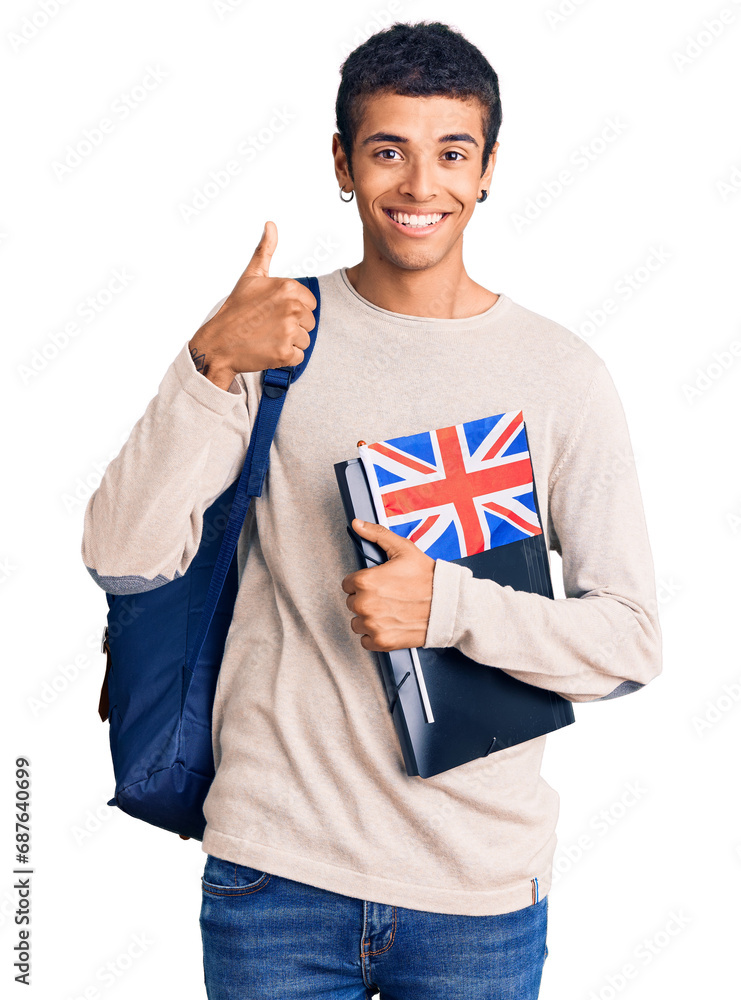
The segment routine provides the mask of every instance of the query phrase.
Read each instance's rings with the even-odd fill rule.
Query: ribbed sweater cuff
[[[453,645],[456,638],[456,628],[461,587],[464,575],[472,575],[471,570],[458,564],[437,558],[433,576],[433,589],[431,607],[426,636],[423,648],[442,648]]]

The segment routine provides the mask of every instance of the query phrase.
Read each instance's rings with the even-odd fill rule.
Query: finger
[[[302,304],[308,313],[313,313],[317,306],[317,300],[312,291],[303,284],[295,279],[291,279],[295,285],[294,292],[296,297]]]
[[[313,328],[315,324],[309,323],[305,319],[298,323],[292,339],[292,346],[302,352],[306,351],[311,345],[311,338],[309,332]],[[303,325],[307,322],[307,326]]]
[[[302,309],[297,321],[300,326],[308,332],[314,329],[316,325],[316,321],[313,312],[306,307]]]
[[[272,257],[277,246],[278,239],[277,228],[274,222],[266,221],[263,233],[250,261],[244,271],[242,276],[255,277],[269,277],[269,269]]]

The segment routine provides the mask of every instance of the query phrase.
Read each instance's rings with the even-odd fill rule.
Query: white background
[[[245,268],[268,218],[280,231],[271,274],[325,273],[361,260],[361,230],[355,203],[342,205],[333,171],[331,144],[340,64],[349,50],[391,20],[444,20],[480,47],[499,75],[504,117],[491,193],[466,229],[464,259],[472,278],[581,334],[605,361],[620,392],[631,432],[655,563],[664,640],[664,672],[641,692],[611,702],[576,705],[578,724],[550,737],[542,773],[562,797],[542,996],[546,1000],[686,995],[727,996],[737,973],[741,838],[737,773],[741,687],[738,646],[741,497],[735,457],[741,382],[738,229],[741,212],[741,144],[738,131],[741,5],[707,0],[591,0],[559,4],[390,1],[365,4],[234,1],[226,13],[207,0],[70,0],[45,22],[38,2],[5,2],[0,17],[3,156],[0,261],[2,276],[4,489],[0,579],[5,641],[0,766],[0,984],[13,995],[69,1000],[96,986],[104,998],[204,998],[199,925],[201,848],[104,806],[114,789],[107,728],[96,714],[105,661],[98,648],[107,605],[82,564],[80,549],[85,500],[150,400],[174,355]],[[28,992],[13,982],[14,758],[32,760],[33,984]],[[293,118],[204,210],[186,222],[180,209],[232,158],[241,140],[267,126],[278,108]],[[53,165],[105,116],[116,128],[61,178]],[[82,301],[106,288],[116,268],[131,277],[89,323],[76,312]],[[145,76],[155,66],[163,79],[124,120],[110,112]],[[113,987],[102,986],[97,971],[111,960],[121,971]],[[55,353],[50,344],[73,318],[79,332]],[[625,299],[617,292],[626,275],[634,275],[636,291]],[[137,933],[149,942],[142,955],[127,958]],[[583,144],[592,152],[587,170],[572,158]],[[618,308],[600,324],[597,313],[610,297]],[[621,133],[605,143],[600,136],[611,120]],[[336,245],[329,256],[312,260],[322,242]],[[573,183],[557,191],[562,170],[571,170]]]

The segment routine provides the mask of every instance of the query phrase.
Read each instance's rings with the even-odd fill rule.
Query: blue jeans
[[[380,1000],[428,1000],[434,996],[449,1000],[537,1000],[546,951],[548,895],[522,909],[498,915],[482,916],[441,914],[376,903],[336,893],[208,855],[204,867],[200,918],[206,991],[209,1000],[307,1000],[314,997],[366,1000],[380,993]]]

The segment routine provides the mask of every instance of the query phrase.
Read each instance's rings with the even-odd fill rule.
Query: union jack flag
[[[453,560],[543,533],[535,507],[533,474],[522,411],[510,411],[447,427],[359,446],[359,453],[370,484],[378,521],[396,533],[411,540],[432,558]]]

